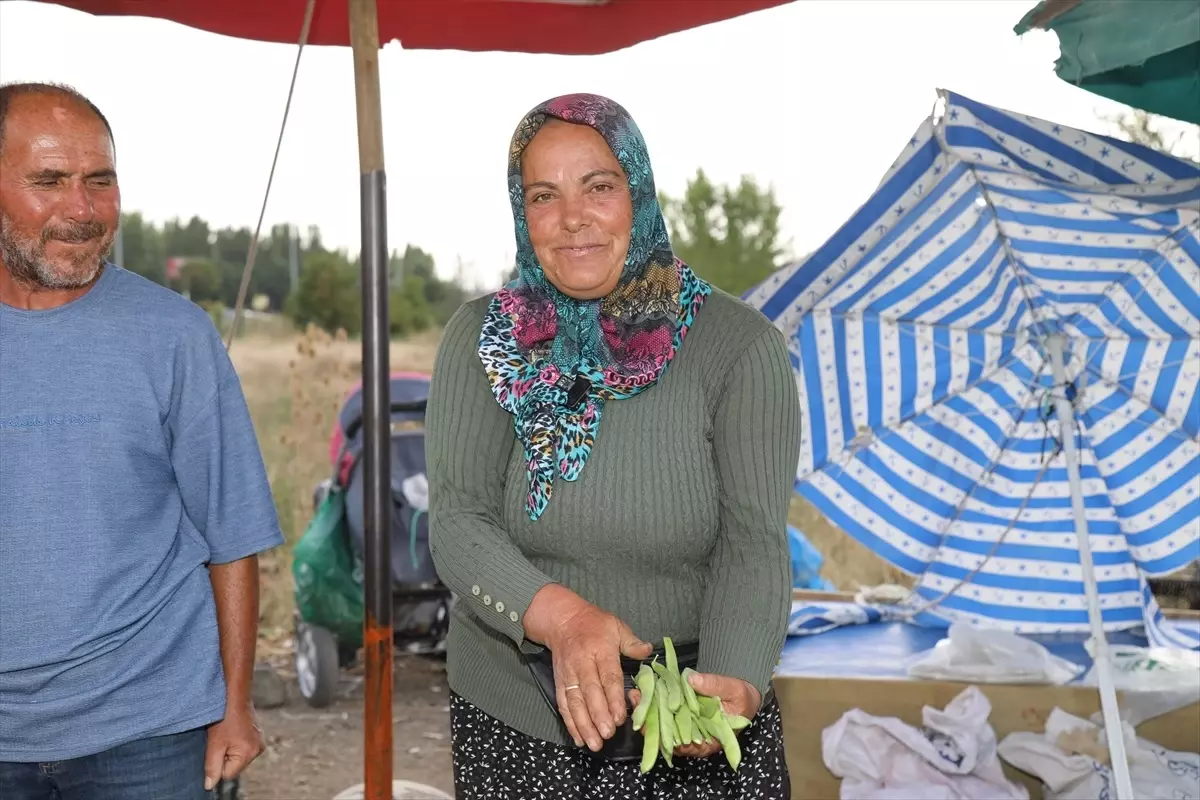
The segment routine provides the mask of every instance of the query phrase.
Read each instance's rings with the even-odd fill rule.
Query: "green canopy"
[[[1035,28],[1055,31],[1060,42],[1060,56],[1056,63],[1056,74],[1062,79],[1104,97],[1156,114],[1200,124],[1200,3],[1196,0],[1043,0],[1014,27],[1018,35]]]

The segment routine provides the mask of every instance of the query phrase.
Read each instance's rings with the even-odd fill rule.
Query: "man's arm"
[[[230,563],[209,565],[209,571],[216,607],[221,656],[226,684],[227,711],[250,705],[252,679],[254,670],[259,611],[259,571],[257,554]]]
[[[221,661],[226,687],[225,718],[209,727],[205,775],[210,788],[222,778],[232,779],[263,750],[263,740],[254,718],[251,696],[258,617],[258,554],[284,542],[254,427],[236,374],[216,330],[206,317],[177,354],[171,418],[167,430],[171,443],[173,469],[188,523],[208,546],[208,567],[216,610],[220,652],[211,655]]]
[[[259,575],[257,554],[224,564],[210,564],[209,570],[216,608],[221,656],[226,685],[226,712],[223,720],[210,728],[205,770],[206,776],[205,786],[208,791],[223,777],[231,779],[264,750],[262,732],[257,723],[252,703],[252,689],[259,614]]]

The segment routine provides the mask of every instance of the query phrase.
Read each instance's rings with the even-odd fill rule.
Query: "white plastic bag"
[[[949,627],[948,636],[931,649],[920,654],[908,669],[909,675],[919,678],[980,683],[1033,684],[1065,684],[1076,678],[1083,670],[1081,666],[1056,656],[1040,644],[1012,633],[996,629],[977,628],[962,622],[955,622]]]
[[[429,494],[427,476],[422,472],[408,477],[402,483],[402,490],[405,500],[413,509],[427,513],[429,505]]]
[[[1200,686],[1200,652],[1189,650],[1158,647],[1141,647],[1126,645],[1109,645],[1115,689],[1120,691],[1153,692],[1194,689]],[[1082,681],[1084,685],[1097,686],[1097,674],[1094,664]],[[1094,644],[1089,640],[1085,645],[1090,655],[1094,656]]]
[[[1012,733],[999,744],[999,755],[1013,766],[1039,778],[1045,786],[1044,800],[1091,800],[1114,796],[1113,780],[1103,728],[1055,707],[1047,720],[1045,733]],[[1151,799],[1200,800],[1200,755],[1167,750],[1148,740],[1137,738],[1132,727],[1125,725],[1123,729],[1135,797]]]
[[[1154,647],[1147,648],[1124,645],[1109,645],[1114,687],[1122,693],[1118,706],[1119,716],[1123,723],[1136,727],[1145,721],[1181,708],[1200,702],[1200,653],[1189,650]],[[1084,686],[1098,686],[1098,673],[1094,664],[1081,681]],[[1091,723],[1103,725],[1103,714],[1098,711],[1091,716]],[[1086,646],[1090,654],[1094,652],[1094,645],[1090,640]]]
[[[1028,800],[1028,791],[1005,778],[997,753],[995,734],[988,722],[990,703],[977,687],[968,687],[942,710],[926,707],[923,711],[923,729],[916,728],[896,718],[874,717],[857,708],[847,712],[835,723],[822,732],[822,756],[827,769],[842,780],[840,798],[848,800]]]

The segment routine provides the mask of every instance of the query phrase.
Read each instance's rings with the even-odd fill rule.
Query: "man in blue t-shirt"
[[[258,446],[237,376],[207,313],[179,295],[105,261],[119,221],[120,202],[111,129],[96,107],[71,89],[41,83],[0,86],[0,799],[18,800],[197,800],[208,797],[219,778],[232,778],[263,750],[250,698],[258,618],[258,554],[283,542]],[[179,173],[193,179],[202,165],[180,163]]]

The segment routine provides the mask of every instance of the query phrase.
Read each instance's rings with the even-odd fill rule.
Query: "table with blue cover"
[[[907,665],[946,637],[946,630],[919,626],[900,622],[882,622],[876,624],[849,626],[806,637],[788,637],[776,676],[799,677],[834,677],[908,680]],[[1089,669],[1093,663],[1084,646],[1087,636],[1080,634],[1061,634],[1057,635],[1029,635],[1025,637],[1043,645],[1055,655]],[[1109,635],[1108,641],[1113,645],[1147,646],[1145,638],[1129,632],[1117,632]],[[1184,623],[1200,629],[1200,619],[1189,619]]]
[[[855,707],[877,716],[898,717],[919,727],[923,706],[943,707],[968,686],[964,683],[909,678],[908,665],[947,636],[945,629],[922,627],[902,622],[884,622],[843,627],[810,636],[788,637],[775,677],[775,688],[783,711],[786,749],[793,782],[793,799],[837,798],[839,781],[826,770],[821,755],[821,731]],[[1096,689],[1080,685],[991,685],[978,685],[993,705],[990,721],[999,739],[1014,731],[1042,731],[1046,717],[1056,706],[1071,714],[1086,718],[1100,708]],[[1146,722],[1138,732],[1170,749],[1200,752],[1200,704]],[[1081,677],[1092,666],[1081,635],[1028,636],[1046,647],[1054,654],[1084,667]],[[1110,644],[1146,646],[1146,639],[1128,632],[1109,634]],[[1036,782],[1006,767],[1010,777],[1029,786],[1033,797],[1041,796]],[[1171,621],[1200,629],[1200,616],[1190,613]]]

